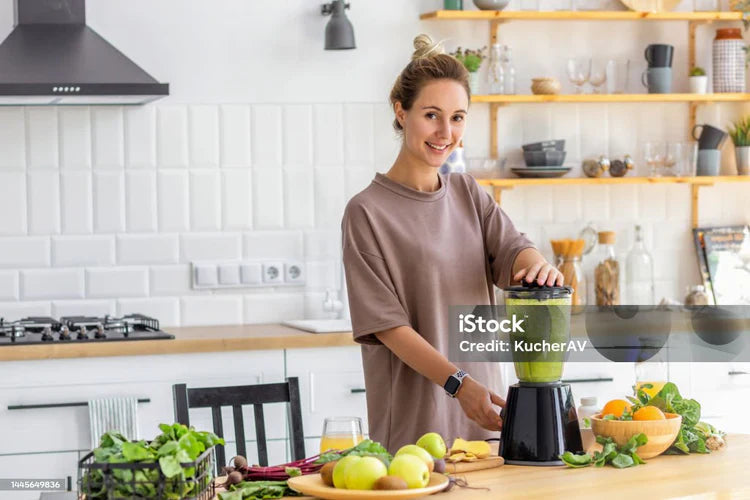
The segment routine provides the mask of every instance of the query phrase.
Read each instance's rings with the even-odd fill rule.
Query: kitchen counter
[[[77,341],[66,344],[58,342],[47,345],[30,345],[4,346],[0,348],[0,361],[13,361],[51,359],[120,356],[176,354],[231,351],[283,349],[344,346],[355,346],[351,332],[329,333],[311,333],[278,324],[257,324],[253,325],[213,326],[165,328],[166,332],[174,335],[176,339],[99,342],[82,343]]]

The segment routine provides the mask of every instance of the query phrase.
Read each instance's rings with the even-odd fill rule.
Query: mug
[[[695,124],[691,133],[694,139],[698,141],[700,151],[701,150],[712,150],[720,148],[728,134],[720,129],[706,124]],[[700,126],[702,129],[700,135],[696,137],[696,131]]]
[[[649,67],[643,72],[641,80],[642,84],[647,88],[649,94],[665,94],[671,92],[672,74],[672,69],[669,67]]]
[[[720,168],[721,152],[717,149],[706,149],[698,151],[697,164],[697,170],[696,175],[701,176],[715,176],[719,174]]]
[[[664,44],[649,44],[644,51],[644,56],[648,63],[648,67],[671,67],[672,63],[674,47],[672,45]]]

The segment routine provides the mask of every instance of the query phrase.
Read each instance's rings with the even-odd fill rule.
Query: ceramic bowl
[[[523,153],[525,162],[527,167],[550,166],[559,166],[563,164],[566,155],[566,151],[549,150],[544,151],[524,151]]]
[[[565,140],[549,140],[540,142],[526,144],[522,146],[523,151],[550,151],[548,150],[564,151],[565,147]]]
[[[590,418],[593,432],[595,436],[611,437],[619,445],[624,445],[633,436],[643,432],[647,437],[649,442],[637,449],[638,456],[645,460],[660,455],[670,447],[679,432],[682,418],[679,414],[665,413],[666,420],[635,421],[603,420],[600,413]]]
[[[560,82],[555,78],[533,78],[532,80],[531,89],[532,93],[538,95],[553,95],[558,94],[561,88]]]
[[[508,5],[510,0],[473,0],[474,5],[481,10],[502,10]]]

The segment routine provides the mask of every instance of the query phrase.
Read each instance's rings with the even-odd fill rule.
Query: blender
[[[512,359],[519,382],[509,387],[506,404],[501,413],[503,422],[499,452],[507,464],[544,466],[549,465],[564,465],[558,456],[566,451],[581,453],[583,449],[577,414],[570,385],[561,382],[566,354],[564,350],[556,352],[551,349],[530,352],[513,348]],[[539,345],[543,342],[552,343],[567,343],[570,339],[570,319],[572,288],[539,286],[534,283],[529,284],[524,281],[523,286],[516,286],[504,289],[507,318],[524,318],[523,331],[510,332],[511,347],[519,342],[525,345]]]

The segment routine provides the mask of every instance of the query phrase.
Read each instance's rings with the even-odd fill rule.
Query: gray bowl
[[[566,155],[566,151],[558,151],[553,150],[549,151],[523,151],[525,162],[528,167],[553,166],[561,166],[563,163]]]
[[[534,143],[526,144],[522,146],[523,151],[548,151],[552,150],[559,151],[565,151],[565,140],[549,140],[547,141],[538,142]]]
[[[474,5],[481,10],[502,10],[508,5],[510,0],[473,0]]]

